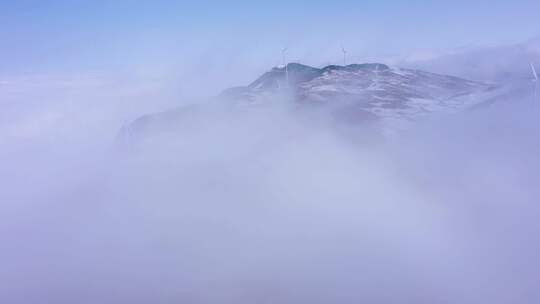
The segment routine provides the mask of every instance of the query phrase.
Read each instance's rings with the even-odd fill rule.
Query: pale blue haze
[[[519,42],[540,35],[540,2],[535,0],[499,1],[410,1],[398,0],[376,1],[206,1],[147,1],[121,0],[113,1],[23,0],[11,1],[1,0],[0,5],[0,75],[38,73],[80,73],[109,71],[166,73],[203,64],[230,70],[242,62],[246,70],[245,79],[250,79],[264,67],[280,63],[279,49],[286,46],[291,49],[288,59],[316,64],[340,61],[339,44],[346,44],[354,61],[399,56],[420,50],[439,50],[474,46],[499,45]]]

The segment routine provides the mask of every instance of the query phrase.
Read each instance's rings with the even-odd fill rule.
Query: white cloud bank
[[[5,109],[0,128],[0,185],[0,262],[0,302],[7,303],[213,303],[537,303],[540,298],[537,283],[540,276],[537,244],[540,167],[537,116],[528,103],[516,100],[491,109],[466,113],[422,124],[396,141],[384,142],[363,137],[361,130],[335,125],[316,115],[304,115],[280,105],[232,111],[217,106],[200,115],[190,115],[171,132],[150,138],[129,153],[115,151],[111,144],[121,124],[142,113],[167,109],[171,104],[169,96],[162,96],[155,90],[136,90],[124,95],[118,85],[85,88],[81,91],[44,85],[44,92],[33,87],[2,105]]]

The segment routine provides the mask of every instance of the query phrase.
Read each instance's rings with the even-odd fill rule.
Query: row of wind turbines
[[[287,66],[286,58],[286,54],[289,49],[287,48],[289,47],[286,47],[281,50],[282,55],[282,60],[283,66]],[[341,50],[343,54],[343,66],[346,66],[347,64],[347,53],[348,53],[346,49],[345,49],[343,45],[341,45]]]

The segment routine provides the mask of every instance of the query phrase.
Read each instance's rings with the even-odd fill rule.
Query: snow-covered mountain
[[[496,86],[449,76],[409,69],[392,68],[382,64],[356,64],[345,66],[328,66],[320,69],[291,62],[285,67],[277,67],[266,73],[246,87],[239,87],[226,90],[220,95],[235,103],[245,105],[271,102],[287,91],[293,102],[299,105],[321,105],[330,107],[348,121],[359,122],[370,120],[377,120],[385,127],[398,128],[406,127],[407,123],[421,119],[432,114],[451,113],[477,106],[495,94]]]
[[[291,63],[286,66],[276,67],[265,73],[248,86],[227,89],[218,96],[214,102],[234,108],[249,109],[257,109],[275,103],[286,103],[296,110],[309,109],[318,109],[334,121],[351,125],[365,125],[369,123],[384,134],[390,136],[408,128],[412,123],[435,115],[458,112],[472,108],[486,102],[499,94],[497,86],[418,70],[395,68],[380,63],[355,64],[344,66],[333,65],[322,68],[317,68],[295,63]],[[159,130],[167,130],[169,124],[182,125],[200,116],[208,115],[209,111],[202,106],[194,106],[189,108],[176,110],[142,117],[124,129],[124,134],[147,134],[159,126]]]

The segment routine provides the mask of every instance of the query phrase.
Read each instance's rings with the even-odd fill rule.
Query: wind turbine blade
[[[535,80],[538,81],[538,75],[535,68],[533,64],[532,63],[530,64],[533,74]]]

